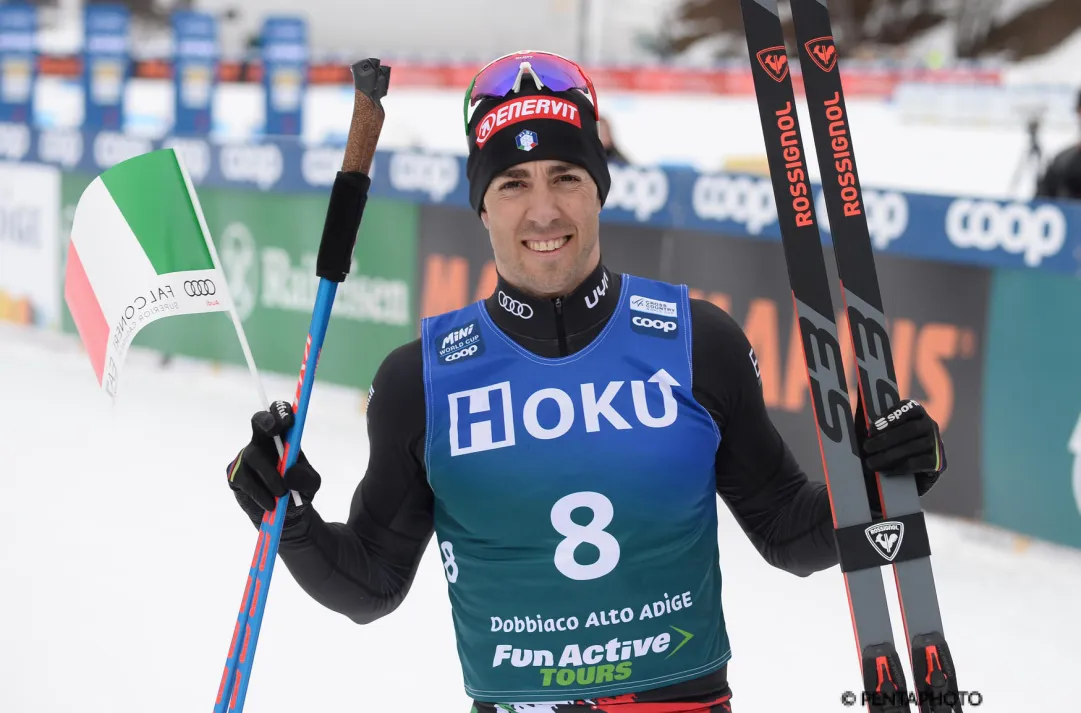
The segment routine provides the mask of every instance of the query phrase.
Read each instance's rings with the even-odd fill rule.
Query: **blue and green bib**
[[[618,305],[605,328],[586,349],[564,358],[542,358],[517,345],[492,322],[482,302],[422,322],[427,423],[426,468],[435,497],[435,529],[446,575],[466,694],[490,702],[565,701],[638,692],[700,677],[723,666],[731,656],[721,603],[714,460],[721,436],[713,419],[692,397],[691,329],[687,288],[624,275]]]

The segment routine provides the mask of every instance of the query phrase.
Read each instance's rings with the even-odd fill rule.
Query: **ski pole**
[[[317,366],[326,334],[337,288],[349,272],[352,254],[371,182],[369,172],[385,116],[381,102],[389,87],[390,67],[382,66],[377,58],[368,58],[352,65],[355,89],[354,108],[342,169],[338,172],[332,189],[318,255],[316,272],[320,279],[293,405],[296,420],[286,435],[287,444],[277,466],[282,475],[296,462]],[[242,712],[250,677],[257,643],[289,499],[287,495],[277,499],[275,510],[264,515],[214,707],[214,713]]]

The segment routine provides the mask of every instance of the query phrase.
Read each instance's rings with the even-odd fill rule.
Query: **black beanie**
[[[504,98],[484,99],[474,112],[469,125],[467,170],[470,204],[479,215],[485,192],[496,175],[517,164],[539,160],[559,160],[583,167],[591,176],[598,187],[601,204],[605,202],[611,183],[606,152],[601,142],[592,103],[576,89],[559,92],[536,89],[527,77],[520,92],[509,92]]]

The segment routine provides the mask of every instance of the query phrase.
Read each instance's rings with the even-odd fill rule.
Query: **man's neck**
[[[565,356],[579,350],[590,343],[614,311],[619,299],[620,275],[611,273],[601,262],[574,291],[562,297],[540,298],[532,296],[513,286],[500,275],[494,292],[485,302],[487,311],[497,325],[520,345],[542,356],[550,357]]]

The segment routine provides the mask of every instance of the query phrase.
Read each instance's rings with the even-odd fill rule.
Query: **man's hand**
[[[321,477],[308,462],[303,450],[298,455],[296,463],[283,476],[278,473],[278,456],[273,437],[284,435],[296,420],[290,403],[276,400],[269,409],[255,413],[251,418],[252,440],[241,449],[225,470],[229,485],[242,508],[257,527],[265,512],[274,510],[279,497],[288,497],[289,490],[296,490],[301,496],[303,505],[298,506],[290,499],[286,515],[286,525],[295,520],[305,511],[321,484]]]
[[[888,477],[914,474],[918,495],[922,496],[932,488],[946,468],[946,456],[938,425],[929,415],[921,404],[911,398],[870,424],[869,432],[864,428],[865,420],[861,398],[855,415],[857,440],[860,447],[870,505],[875,512],[882,513],[875,473]]]

